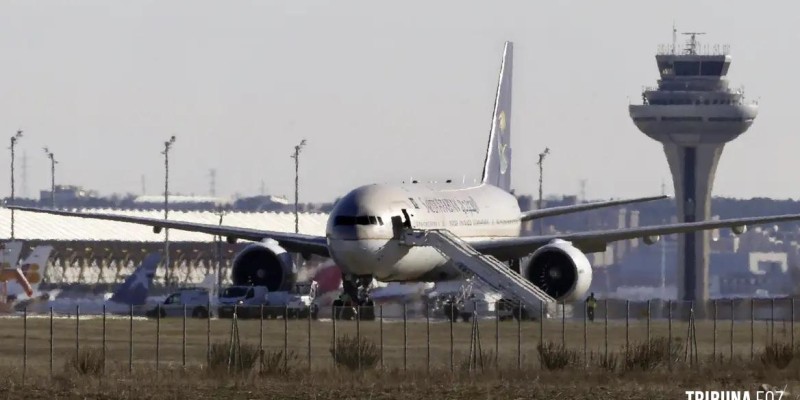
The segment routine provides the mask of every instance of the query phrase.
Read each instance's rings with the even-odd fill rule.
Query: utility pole
[[[164,150],[162,153],[165,157],[165,179],[164,202],[165,221],[168,219],[168,201],[169,187],[168,183],[169,173],[169,151],[175,142],[176,138],[173,134],[169,140],[164,142]],[[171,283],[171,276],[169,244],[169,228],[164,228],[165,236],[165,285],[169,286]]]
[[[15,164],[15,146],[17,142],[23,135],[22,130],[17,130],[16,134],[10,138],[11,142],[10,148],[11,152],[11,196],[10,201],[11,205],[14,205],[15,195],[15,174],[14,170]],[[11,208],[11,240],[14,240],[15,236],[15,210]]]
[[[22,187],[22,193],[23,197],[28,197],[28,164],[27,153],[23,150],[22,161],[22,183],[21,181]]]
[[[47,156],[51,161],[51,208],[56,209],[55,196],[55,165],[57,162],[54,157],[54,153],[49,151],[48,146],[43,148]]]
[[[217,274],[217,295],[221,288],[223,280],[222,269],[222,236],[215,236],[216,244],[216,252]],[[219,217],[219,225],[222,225],[224,215],[228,213],[226,211],[222,205],[218,205],[217,210],[217,214]]]
[[[585,204],[586,200],[586,190],[587,180],[585,179],[581,179],[580,182],[580,202]]]
[[[209,173],[210,185],[210,196],[213,196],[212,197],[216,196],[216,169],[210,169]]]
[[[547,155],[550,153],[549,148],[546,147],[544,151],[539,154],[539,159],[537,163],[539,170],[539,179],[538,198],[537,209],[542,209],[543,187],[543,162]],[[539,224],[539,233],[543,235],[543,228],[542,224]]]
[[[294,147],[294,154],[290,157],[295,160],[295,200],[294,204],[295,224],[295,233],[299,233],[299,216],[298,212],[299,210],[298,206],[299,190],[299,155],[302,149],[306,145],[306,141],[304,138],[299,144]]]

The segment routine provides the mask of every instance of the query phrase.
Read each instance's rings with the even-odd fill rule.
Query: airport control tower
[[[663,144],[673,179],[679,222],[692,222],[710,219],[710,202],[715,170],[725,144],[749,129],[757,114],[757,104],[745,102],[743,91],[730,89],[726,76],[732,60],[727,46],[702,46],[696,41],[701,32],[683,33],[689,37],[684,49],[676,49],[676,33],[673,28],[673,45],[660,46],[656,59],[660,75],[657,87],[647,88],[642,92],[642,105],[629,105],[630,115],[635,125],[645,134]],[[702,301],[708,299],[709,232],[685,233],[678,243],[678,299]]]

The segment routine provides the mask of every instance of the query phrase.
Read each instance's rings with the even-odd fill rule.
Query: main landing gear
[[[368,291],[373,279],[372,276],[361,276],[343,275],[343,294],[333,302],[333,317],[336,319],[344,319],[348,320],[358,318],[361,320],[375,320],[375,310],[373,301],[369,298]]]

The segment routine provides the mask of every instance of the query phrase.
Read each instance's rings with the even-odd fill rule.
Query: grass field
[[[571,398],[685,398],[684,390],[727,387],[745,391],[758,383],[797,385],[800,369],[793,365],[779,370],[762,365],[759,361],[768,342],[792,342],[792,325],[783,322],[739,321],[717,321],[716,334],[712,321],[697,321],[695,332],[701,365],[690,368],[679,355],[672,371],[662,367],[648,371],[610,371],[594,366],[606,350],[606,327],[602,320],[587,324],[585,353],[590,365],[584,363],[584,326],[582,321],[546,320],[543,327],[537,322],[525,322],[484,320],[479,325],[480,345],[487,359],[486,368],[470,373],[465,370],[473,324],[458,322],[450,322],[400,321],[321,321],[245,320],[239,320],[240,341],[275,352],[287,349],[293,356],[286,360],[288,371],[272,374],[233,377],[207,368],[208,343],[229,343],[232,321],[186,319],[185,333],[182,319],[145,320],[109,317],[105,323],[106,373],[98,376],[80,376],[65,365],[82,349],[102,349],[104,325],[99,317],[61,318],[53,319],[53,378],[50,371],[51,323],[47,317],[0,318],[0,365],[8,369],[2,373],[8,398],[52,398],[56,396],[82,398],[428,398],[530,398],[566,395]],[[336,337],[357,336],[373,341],[383,361],[373,370],[357,373],[335,368],[331,351],[335,327]],[[607,325],[608,352],[621,355],[626,351],[626,336],[632,348],[648,339],[647,322],[639,320],[631,321],[627,329],[624,321],[613,320]],[[580,366],[557,371],[541,369],[537,346],[543,338],[543,342],[563,343],[577,354]],[[672,342],[677,347],[686,344],[687,323],[672,321]],[[667,320],[650,322],[650,338],[670,337]]]

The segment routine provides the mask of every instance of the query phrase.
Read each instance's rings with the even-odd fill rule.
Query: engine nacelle
[[[525,278],[557,300],[566,302],[582,300],[589,288],[592,280],[592,269],[589,261],[584,253],[567,241],[556,239],[534,252],[524,271]]]
[[[273,239],[266,239],[261,242],[250,244],[234,257],[231,274],[231,279],[234,285],[243,285],[266,286],[270,292],[288,290],[295,284],[297,272],[292,256]]]
[[[650,236],[645,236],[642,238],[643,242],[647,245],[652,245],[656,243],[660,240],[660,235],[648,235]]]
[[[735,226],[731,227],[731,231],[736,235],[739,235],[745,233],[747,230],[747,226],[745,225],[737,225],[739,226]]]

